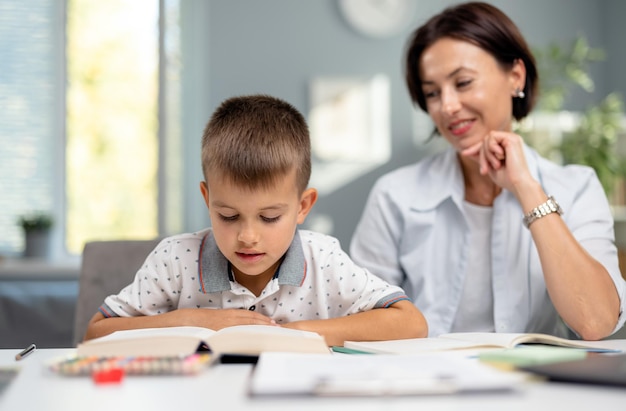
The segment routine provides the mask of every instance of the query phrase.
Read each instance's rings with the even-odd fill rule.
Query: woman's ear
[[[300,207],[299,207],[297,223],[300,224],[304,223],[305,220],[310,211],[317,200],[318,196],[318,191],[314,188],[307,188],[302,194],[300,198]]]
[[[523,91],[525,87],[526,77],[526,68],[523,60],[518,58],[513,63],[510,73],[510,77],[512,85],[512,90],[519,90]]]
[[[205,201],[207,208],[211,208],[209,206],[209,191],[207,183],[205,181],[201,181],[200,184],[200,190],[203,197]]]

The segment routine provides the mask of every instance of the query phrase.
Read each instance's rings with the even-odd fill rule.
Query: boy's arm
[[[365,341],[388,340],[427,337],[428,333],[427,323],[421,312],[408,300],[401,300],[386,308],[378,308],[342,317],[320,320],[298,321],[282,325],[284,327],[312,331],[316,332],[324,336],[328,345],[335,345],[342,346],[346,340],[359,341]]]
[[[97,312],[91,319],[88,325],[84,340],[103,336],[119,330],[145,328],[154,328],[176,326],[197,326],[209,328],[215,330],[236,325],[258,324],[263,325],[277,325],[272,319],[256,312],[242,309],[219,309],[197,308],[180,309],[157,315],[129,317],[105,317],[101,312]]]

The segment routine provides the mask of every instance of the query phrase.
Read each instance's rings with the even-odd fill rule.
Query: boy
[[[146,260],[133,282],[116,295],[109,296],[88,324],[86,340],[122,329],[190,325],[217,329],[242,324],[274,325],[317,332],[324,336],[328,345],[343,345],[344,340],[375,340],[425,337],[428,329],[425,320],[400,287],[392,286],[354,264],[341,249],[336,238],[296,228],[304,221],[317,199],[317,190],[307,187],[311,170],[309,131],[303,116],[290,104],[270,96],[254,95],[228,99],[216,110],[204,131],[202,142],[202,164],[205,181],[200,183],[200,189],[209,210],[212,227],[196,233],[178,235],[163,240]]]

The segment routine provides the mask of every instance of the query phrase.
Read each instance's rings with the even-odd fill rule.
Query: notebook
[[[509,372],[504,372],[475,360],[442,353],[432,353],[428,355],[403,355],[391,354],[369,355],[332,355],[280,352],[264,352],[260,356],[250,380],[249,393],[254,396],[288,395],[331,396],[370,396],[460,394],[479,392],[503,392],[514,391],[526,376]]]
[[[591,354],[584,359],[580,360],[560,362],[540,365],[532,365],[519,368],[548,378],[554,381],[622,386],[626,386],[626,354],[613,355]]]

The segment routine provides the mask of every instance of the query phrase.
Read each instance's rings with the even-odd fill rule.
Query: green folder
[[[583,349],[570,348],[550,346],[520,346],[515,348],[485,351],[479,354],[479,360],[486,362],[504,364],[515,366],[521,366],[538,365],[559,362],[579,360],[584,359],[587,355],[587,351]]]

